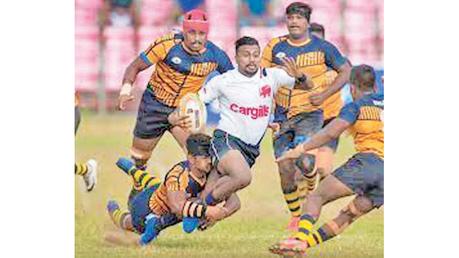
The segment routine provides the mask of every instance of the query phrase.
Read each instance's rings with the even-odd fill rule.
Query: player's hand
[[[224,218],[225,218],[227,213],[225,208],[220,207],[216,206],[207,206],[206,213],[206,218],[210,223],[214,223]]]
[[[317,106],[318,106],[322,105],[325,100],[326,100],[326,96],[322,93],[315,93],[317,94],[313,94],[309,97],[309,101],[310,99],[312,105]]]
[[[184,129],[184,130],[188,130],[192,126],[192,122],[189,116],[187,115],[183,115],[181,116],[178,111],[174,111],[168,116],[168,120],[170,124],[174,127],[174,126],[178,126]]]
[[[283,69],[292,77],[297,78],[304,76],[304,75],[296,64],[295,59],[291,57],[285,57],[281,59],[281,60],[284,65],[279,67]]]
[[[269,123],[268,126],[273,132],[274,135],[278,134],[280,130],[280,124],[275,122],[271,123]]]
[[[126,105],[127,103],[132,101],[134,100],[134,96],[132,94],[130,95],[120,95],[118,101],[118,106],[119,110],[125,110]]]
[[[301,156],[304,152],[303,144],[299,144],[295,149],[292,149],[283,154],[282,156],[277,159],[276,158],[276,162],[280,162],[286,160],[296,159]]]

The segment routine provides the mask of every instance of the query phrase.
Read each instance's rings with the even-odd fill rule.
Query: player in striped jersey
[[[135,183],[141,187],[141,192],[129,199],[128,206],[129,211],[122,211],[116,201],[110,200],[107,207],[110,216],[115,224],[125,230],[133,231],[141,234],[138,244],[145,245],[156,237],[162,229],[178,223],[184,219],[190,219],[196,223],[191,229],[183,229],[187,232],[192,232],[198,225],[198,219],[206,219],[212,223],[232,214],[239,208],[237,198],[235,206],[230,200],[222,207],[206,205],[198,199],[205,186],[207,175],[211,171],[210,146],[210,137],[203,134],[193,134],[186,140],[186,146],[188,151],[187,160],[178,163],[167,173],[163,182],[157,178],[142,170],[137,169],[132,162],[127,159],[120,159],[117,165],[130,175]]]
[[[352,69],[350,81],[351,85],[351,93],[354,101],[346,105],[341,109],[340,114],[323,129],[316,134],[307,142],[284,154],[278,161],[289,159],[295,159],[306,151],[316,148],[340,136],[347,129],[353,137],[357,153],[344,164],[320,182],[316,190],[309,194],[305,203],[297,232],[291,238],[281,241],[270,248],[271,252],[285,256],[304,254],[306,249],[315,246],[336,236],[342,232],[352,223],[375,208],[381,207],[384,201],[384,98],[382,94],[376,93],[375,76],[374,68],[367,65],[359,65]],[[356,195],[355,199],[346,207],[342,209],[338,216],[314,230],[314,224],[319,218],[322,206],[341,198],[352,195]]]
[[[172,33],[159,38],[135,59],[127,68],[125,72],[119,98],[119,109],[124,110],[127,103],[133,100],[132,87],[138,73],[153,65],[155,67],[142,98],[139,108],[131,151],[131,155],[139,169],[145,170],[145,166],[150,157],[152,152],[166,130],[169,131],[174,137],[185,152],[185,142],[189,134],[186,128],[186,117],[179,118],[173,115],[182,97],[188,93],[196,93],[200,90],[208,75],[214,71],[223,73],[234,68],[225,52],[207,39],[209,28],[209,21],[206,13],[200,10],[192,10],[184,15],[183,28],[183,33]]]

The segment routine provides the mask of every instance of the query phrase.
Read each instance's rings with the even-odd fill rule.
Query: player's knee
[[[135,163],[135,164],[137,167],[141,167],[145,166],[147,162],[151,156],[152,151],[151,150],[147,150],[137,147],[133,146],[130,151],[131,155],[131,157]]]
[[[312,154],[306,153],[307,154],[302,154],[300,157],[295,160],[295,164],[300,170],[304,176],[305,176],[314,172],[315,165],[316,161],[316,156]]]
[[[240,173],[237,177],[237,188],[240,189],[247,187],[251,182],[252,178],[250,171],[246,171],[245,173]]]
[[[348,206],[344,208],[341,212],[342,213],[348,216],[350,220],[349,223],[351,223],[358,218],[367,213],[373,208],[372,201],[365,197],[359,196],[351,202]]]

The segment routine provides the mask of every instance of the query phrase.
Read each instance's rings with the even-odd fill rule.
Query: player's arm
[[[211,102],[219,97],[221,93],[220,90],[221,85],[223,82],[223,75],[216,75],[207,82],[201,89],[198,94],[201,101],[205,103],[206,104],[211,103]]]
[[[338,138],[341,134],[355,123],[359,115],[359,106],[353,102],[348,104],[342,108],[338,117],[332,120],[326,127],[322,129],[317,133],[312,136],[310,140],[309,140],[303,144],[298,145],[296,148],[285,153],[283,156],[275,161],[278,162],[289,159],[294,159],[298,158],[302,154],[307,152],[307,151],[315,149],[334,139]]]
[[[239,198],[236,193],[233,193],[225,202],[225,203],[223,206],[225,213],[224,212],[224,217],[218,220],[220,220],[226,218],[230,216],[236,212],[241,208],[241,203]]]
[[[350,63],[339,51],[335,46],[328,42],[324,42],[323,46],[325,54],[325,61],[327,66],[337,71],[338,74],[333,82],[325,90],[320,93],[311,95],[310,100],[313,105],[320,105],[327,99],[342,89],[349,80],[351,69],[352,68]]]
[[[132,62],[129,65],[125,70],[122,82],[122,87],[120,91],[119,98],[119,109],[124,111],[126,103],[133,100],[134,98],[132,94],[133,84],[135,81],[138,74],[142,71],[148,68],[158,62],[163,60],[167,54],[168,50],[174,45],[174,42],[168,38],[173,36],[166,35],[165,37],[157,40],[152,44],[144,51]]]

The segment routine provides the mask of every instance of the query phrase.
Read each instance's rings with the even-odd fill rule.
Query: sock
[[[126,225],[125,226],[125,221],[126,217],[130,214],[128,211],[123,211],[119,208],[109,212],[110,215],[114,223],[121,228],[126,230],[128,229]]]
[[[292,190],[284,192],[284,198],[290,211],[292,216],[295,217],[299,217],[301,214],[301,206],[298,193],[297,187],[295,186],[296,187]]]
[[[305,214],[301,216],[298,226],[298,232],[295,233],[294,237],[300,240],[305,241],[311,236],[311,232],[312,232],[315,221],[315,219],[311,216],[307,214]]]
[[[211,192],[206,196],[205,200],[205,203],[208,205],[215,205],[219,202],[212,196],[212,192]]]
[[[83,175],[87,174],[88,170],[88,166],[85,164],[81,164],[75,163],[75,173],[76,175],[85,176]]]
[[[305,199],[309,191],[308,190],[308,182],[304,179],[297,181],[298,193],[299,200],[302,201]]]
[[[145,171],[141,170],[135,170],[131,175],[134,181],[134,189],[138,191],[141,191],[152,186],[159,185],[161,182],[161,180],[152,175]]]
[[[317,172],[315,169],[313,172],[309,174],[305,174],[304,177],[307,184],[307,189],[310,193],[311,192],[315,189],[316,185],[317,177]]]

